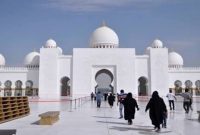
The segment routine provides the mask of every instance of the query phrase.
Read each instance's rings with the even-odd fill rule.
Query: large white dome
[[[0,56],[0,66],[5,66],[5,58],[1,53]]]
[[[34,51],[35,52],[32,52],[26,55],[25,59],[24,60],[24,65],[27,66],[39,66],[40,56],[40,54],[39,53]]]
[[[155,39],[152,44],[151,43],[152,48],[163,48],[163,44],[161,40],[157,39]]]
[[[56,40],[50,39],[49,39],[46,41],[45,48],[56,48],[57,46],[57,45],[55,41]]]
[[[90,47],[95,48],[117,48],[119,45],[119,39],[116,33],[110,28],[106,26],[102,26],[98,28],[97,28],[93,33],[90,40]]]
[[[174,66],[183,66],[183,62],[184,64],[182,56],[179,54],[175,52],[170,52],[168,56],[168,60],[169,66],[173,67]]]

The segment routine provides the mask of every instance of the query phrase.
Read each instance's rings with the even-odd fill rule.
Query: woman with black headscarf
[[[132,96],[132,93],[128,93],[126,97],[122,102],[122,103],[124,106],[124,119],[127,120],[128,120],[128,124],[131,125],[132,123],[132,119],[134,119],[135,115],[135,109],[136,107],[138,111],[139,109],[139,108],[136,101]]]
[[[160,97],[159,96],[157,91],[154,91],[151,98],[148,103],[145,110],[146,113],[148,109],[149,111],[149,115],[153,125],[155,126],[156,131],[159,131],[160,129],[160,124],[162,124],[163,120],[163,114],[167,112],[166,106],[162,98]]]

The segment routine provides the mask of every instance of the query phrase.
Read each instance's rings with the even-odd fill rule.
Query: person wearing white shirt
[[[170,88],[169,92],[166,97],[168,98],[170,110],[173,110],[171,109],[175,110],[174,102],[176,99],[175,95],[173,94],[171,89]]]

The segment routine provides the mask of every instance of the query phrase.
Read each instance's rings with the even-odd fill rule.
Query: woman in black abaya
[[[152,97],[149,101],[146,107],[145,111],[147,112],[148,109],[149,111],[149,115],[153,125],[154,125],[156,130],[159,131],[160,129],[160,124],[162,124],[163,120],[163,114],[167,112],[166,106],[162,98],[160,97],[159,96],[157,91],[154,91],[152,95]]]

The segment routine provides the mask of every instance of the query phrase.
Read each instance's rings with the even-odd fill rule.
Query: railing
[[[70,104],[69,110],[71,113],[73,109],[77,109],[77,108],[82,106],[82,105],[88,101],[92,100],[91,99],[90,96],[84,96],[86,97],[82,97],[71,99],[69,100]]]
[[[8,67],[0,66],[0,71],[22,71],[35,70],[39,70],[39,66],[35,66],[23,67]]]
[[[170,70],[168,71],[200,71],[200,67],[178,67],[180,68],[172,67],[167,68]]]
[[[37,97],[38,95],[38,88],[26,89],[12,89],[14,88],[10,89],[12,88],[8,89],[1,89],[0,87],[0,96],[3,96],[1,97],[6,96],[4,97],[11,96],[22,96]]]

